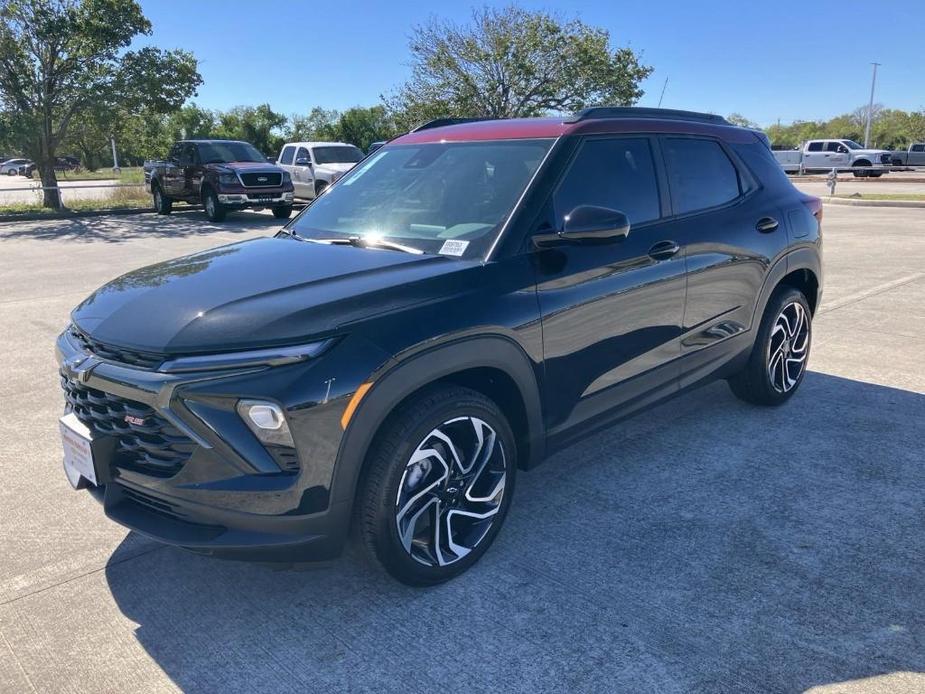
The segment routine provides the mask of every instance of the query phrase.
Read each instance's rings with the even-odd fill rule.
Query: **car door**
[[[295,196],[307,199],[313,198],[315,193],[312,159],[309,148],[300,146],[297,150],[295,157],[292,175],[293,179],[294,191]]]
[[[184,143],[176,143],[171,149],[165,162],[162,182],[164,189],[164,193],[173,198],[178,195],[179,162],[181,150]]]
[[[683,250],[665,234],[662,218],[667,208],[660,192],[664,185],[663,172],[654,153],[654,138],[646,136],[590,137],[580,142],[563,177],[553,191],[537,233],[561,230],[566,216],[581,205],[603,206],[625,212],[632,226],[627,237],[615,241],[562,244],[536,251],[537,293],[542,318],[547,429],[552,440],[568,438],[618,412],[624,413],[675,390],[677,373],[673,363],[680,354],[679,339],[684,302],[685,282]]]
[[[743,160],[729,144],[707,137],[664,135],[660,139],[669,186],[673,216],[665,223],[666,233],[684,246],[687,274],[686,298],[681,338],[680,386],[685,387],[714,371],[740,352],[752,323],[755,306],[770,264],[787,248],[786,222],[781,212],[781,192],[770,186],[761,186]],[[766,177],[782,176],[767,146],[757,141],[736,146],[766,169]],[[783,185],[792,190],[785,180]]]
[[[804,152],[803,161],[804,169],[825,168],[826,164],[825,141],[812,141],[808,143]]]
[[[850,156],[849,149],[843,143],[835,141],[827,141],[825,147],[826,166],[829,168],[844,168],[850,166]]]

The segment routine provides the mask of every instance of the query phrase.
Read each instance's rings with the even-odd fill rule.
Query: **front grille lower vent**
[[[177,473],[191,456],[196,444],[148,405],[126,399],[86,386],[68,378],[62,372],[61,379],[68,410],[74,412],[78,419],[99,436],[114,436],[118,441],[114,463],[118,467],[134,470],[158,477],[168,477]]]

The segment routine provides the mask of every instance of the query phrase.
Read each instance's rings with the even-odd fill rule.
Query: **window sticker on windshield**
[[[439,250],[439,254],[453,256],[462,256],[470,242],[466,241],[458,240],[446,240]]]
[[[381,159],[389,153],[388,151],[384,151],[375,155],[367,162],[353,175],[342,183],[343,186],[350,186],[363,176],[367,172]]]

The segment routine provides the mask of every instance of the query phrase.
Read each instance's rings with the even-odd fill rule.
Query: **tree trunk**
[[[37,167],[39,171],[42,185],[45,189],[43,192],[43,206],[57,210],[63,209],[59,188],[52,188],[58,185],[56,174],[54,167],[54,158],[49,161],[47,159],[37,163]]]

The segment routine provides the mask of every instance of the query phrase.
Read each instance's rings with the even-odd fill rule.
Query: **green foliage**
[[[218,123],[212,136],[222,138],[248,141],[266,155],[274,156],[280,150],[284,139],[281,134],[282,128],[287,124],[287,119],[284,115],[274,112],[267,103],[256,107],[244,106],[235,107],[228,111],[216,114]]]
[[[851,113],[837,116],[827,121],[798,121],[786,126],[773,125],[765,130],[775,146],[788,147],[797,147],[807,140],[814,139],[849,139],[863,143],[867,112],[867,106],[857,108]],[[878,103],[873,110],[870,147],[886,149],[906,149],[912,142],[925,142],[925,110],[914,112],[885,108]]]
[[[610,35],[606,30],[587,25],[577,19],[566,21],[545,11],[531,11],[512,5],[502,8],[484,8],[473,12],[472,22],[467,27],[437,20],[415,28],[410,43],[412,76],[387,102],[403,129],[440,116],[510,118],[542,115],[551,112],[573,111],[592,105],[632,105],[644,94],[639,84],[653,69],[640,63],[640,56],[628,48],[611,49]]]
[[[59,147],[68,135],[72,121],[81,120],[81,136],[95,140],[123,125],[126,115],[143,108],[159,114],[176,109],[192,95],[201,81],[194,57],[188,52],[145,48],[135,51],[126,50],[135,36],[149,34],[152,27],[135,0],[0,0],[0,109],[17,124],[18,149],[35,159],[44,186],[55,186],[54,160]],[[62,206],[57,191],[51,190],[45,192],[44,205],[56,208]]]
[[[748,128],[757,129],[760,127],[757,123],[748,119],[743,115],[736,113],[732,113],[725,118],[734,125]]]

